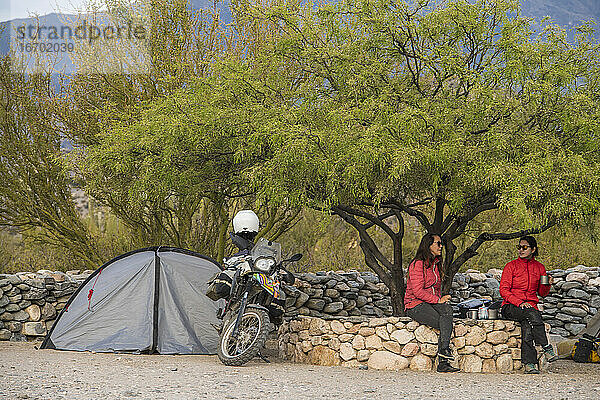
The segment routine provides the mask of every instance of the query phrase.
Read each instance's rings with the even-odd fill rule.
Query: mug
[[[467,313],[467,317],[470,319],[474,319],[474,320],[478,319],[478,310],[476,309],[469,309]]]
[[[549,279],[548,275],[542,275],[540,278],[540,284],[545,285],[549,285]]]

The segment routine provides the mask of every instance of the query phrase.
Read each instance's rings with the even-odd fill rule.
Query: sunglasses
[[[443,243],[440,241],[436,241],[432,243],[435,244],[441,247],[443,246]]]
[[[516,245],[517,250],[526,250],[531,247],[527,245]]]

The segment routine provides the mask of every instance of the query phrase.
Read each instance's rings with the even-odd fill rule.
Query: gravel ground
[[[47,350],[36,350],[33,343],[0,342],[0,399],[123,399],[128,398],[151,399],[263,399],[276,397],[286,399],[442,399],[478,400],[489,399],[600,399],[600,364],[577,364],[563,359],[552,364],[547,372],[537,376],[525,375],[521,373],[503,374],[444,374],[407,371],[396,372],[350,369],[339,367],[323,367],[288,363],[275,360],[269,365],[257,359],[242,367],[227,367],[221,364],[216,356],[131,355]]]

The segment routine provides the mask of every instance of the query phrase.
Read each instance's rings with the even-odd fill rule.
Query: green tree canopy
[[[75,150],[70,159],[77,176],[90,195],[107,207],[130,228],[136,245],[171,245],[190,248],[221,260],[225,252],[227,230],[234,213],[241,208],[252,207],[260,215],[263,225],[262,235],[267,234],[274,239],[292,224],[299,212],[285,205],[270,206],[266,201],[258,201],[248,180],[242,177],[241,171],[267,156],[268,147],[251,147],[248,136],[261,120],[258,110],[273,109],[273,104],[244,81],[246,67],[238,61],[252,55],[252,47],[266,34],[261,30],[247,31],[243,25],[223,27],[217,14],[190,10],[185,0],[152,2],[152,7],[142,10],[141,20],[152,19],[148,48],[151,57],[147,74],[77,74],[69,85],[61,120],[66,135],[74,141]]]
[[[445,291],[461,265],[475,254],[485,241],[513,239],[527,233],[541,232],[558,223],[582,223],[600,207],[598,46],[586,26],[581,27],[574,43],[568,43],[564,30],[546,21],[539,32],[532,31],[533,21],[520,16],[516,0],[445,1],[438,4],[422,0],[409,3],[396,0],[349,0],[333,5],[281,6],[262,8],[246,6],[244,14],[250,20],[269,20],[280,30],[254,64],[258,80],[272,79],[266,71],[276,71],[295,87],[286,105],[285,119],[270,120],[253,138],[258,143],[268,143],[274,150],[274,155],[251,171],[257,185],[267,196],[335,212],[358,231],[366,262],[390,288],[395,312],[403,312],[404,279],[402,265],[402,240],[406,218],[416,218],[426,231],[440,234],[445,242],[443,274]],[[484,219],[487,211],[501,208],[516,219],[514,229],[507,232],[492,230],[481,233],[460,250],[454,242],[463,236],[473,221]],[[376,228],[384,231],[394,245],[392,254],[383,254],[369,233]]]
[[[52,91],[50,74],[26,74],[17,72],[18,67],[8,55],[0,59],[0,227],[11,227],[14,231],[26,234],[48,244],[66,249],[78,259],[92,265],[99,262],[100,258],[94,239],[78,215],[71,197],[70,187],[71,179],[62,162],[62,155],[60,149],[60,136],[53,126],[55,98]]]

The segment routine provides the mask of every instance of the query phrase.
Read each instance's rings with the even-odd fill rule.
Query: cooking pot
[[[488,319],[493,320],[500,318],[499,317],[499,310],[497,309],[488,309]]]
[[[469,309],[467,313],[467,318],[477,320],[478,318],[478,310],[476,309]]]

